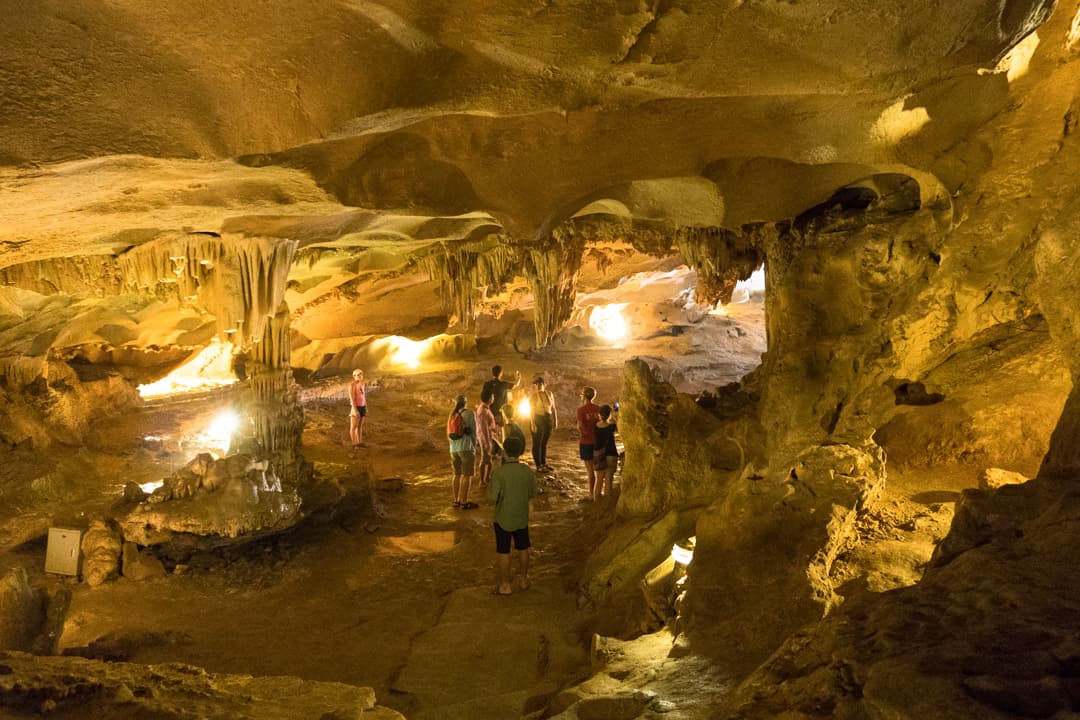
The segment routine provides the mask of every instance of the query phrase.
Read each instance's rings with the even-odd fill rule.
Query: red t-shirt
[[[588,445],[595,445],[596,440],[595,435],[595,428],[596,424],[599,420],[599,407],[591,402],[588,402],[577,409],[577,420],[580,436],[579,444]]]

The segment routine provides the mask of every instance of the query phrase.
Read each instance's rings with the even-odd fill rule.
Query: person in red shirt
[[[592,402],[596,394],[595,388],[585,386],[582,390],[580,395],[582,402],[577,411],[577,421],[579,433],[579,456],[585,465],[589,483],[589,495],[590,499],[595,497],[595,491],[596,479],[594,465],[594,452],[596,440],[595,427],[600,418],[599,413],[599,407]]]
[[[367,412],[366,397],[366,390],[363,371],[359,369],[354,369],[352,375],[353,379],[349,386],[350,408],[350,438],[354,449],[363,446],[363,426]]]

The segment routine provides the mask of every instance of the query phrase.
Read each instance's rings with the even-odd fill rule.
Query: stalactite
[[[233,335],[229,339],[240,347],[261,339],[266,321],[277,309],[283,297],[290,265],[297,245],[295,241],[267,238],[224,238],[214,233],[198,233],[162,238],[141,244],[116,256],[90,256],[41,260],[0,269],[0,283],[40,293],[98,297],[128,293],[153,295],[195,304],[216,316],[219,335]]]
[[[446,310],[457,318],[463,328],[471,328],[474,319],[477,288],[488,287],[498,290],[515,272],[519,264],[517,250],[505,239],[496,235],[483,242],[442,243],[437,250],[419,259],[420,265],[431,278],[439,280],[441,292]]]
[[[288,305],[282,300],[275,315],[266,322],[261,340],[253,344],[250,351],[251,359],[255,362],[271,368],[283,368],[289,365],[291,346],[291,318]]]
[[[303,411],[297,399],[298,389],[289,366],[291,321],[288,305],[282,300],[275,314],[265,323],[261,339],[251,345],[245,365],[251,396],[247,413],[253,424],[254,452],[258,457],[268,459],[277,476],[294,485],[308,478],[308,467],[300,452],[301,440],[304,423]]]
[[[197,304],[215,316],[219,335],[228,337],[239,348],[262,339],[267,321],[277,310],[283,297],[290,265],[296,246],[296,241],[265,238],[222,238],[214,234],[192,234],[169,240],[155,241],[130,250],[120,257],[120,267],[125,291],[155,294]]]
[[[544,347],[565,324],[572,315],[576,293],[577,274],[580,269],[584,253],[585,241],[581,236],[564,226],[555,230],[550,239],[550,245],[532,246],[523,249],[524,257],[524,271],[535,300],[534,320],[537,347]]]
[[[686,227],[679,230],[676,240],[677,247],[685,260],[698,273],[698,285],[695,291],[697,302],[726,304],[730,302],[737,282],[748,278],[764,262],[764,250],[754,231],[735,231],[717,227],[699,228]]]

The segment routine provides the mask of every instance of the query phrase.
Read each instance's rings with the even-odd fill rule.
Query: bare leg
[[[605,472],[605,494],[609,496],[612,494],[613,482],[615,471],[615,458],[608,457],[608,466]]]
[[[479,485],[482,487],[486,487],[488,483],[492,470],[492,463],[490,459],[481,460],[479,479]]]
[[[459,501],[463,506],[467,503],[471,487],[472,475],[463,475],[461,480],[460,489],[460,493],[458,496]]]
[[[498,553],[497,558],[498,581],[497,590],[498,594],[510,594],[512,591],[511,578],[511,555],[508,553]]]
[[[529,564],[529,549],[523,550],[515,550],[513,555],[517,558],[518,572],[518,577],[517,582],[520,589],[524,590],[529,588],[530,584],[528,576]]]
[[[354,447],[358,445],[360,441],[359,438],[359,424],[362,419],[357,414],[350,414],[350,438],[351,442]]]
[[[357,437],[356,444],[363,444],[363,429],[365,421],[365,417],[362,416],[358,418]]]
[[[597,495],[595,471],[593,464],[591,460],[584,460],[584,465],[588,476],[589,492],[590,498],[596,499]]]
[[[453,500],[454,504],[460,504],[460,490],[462,483],[462,475],[458,474],[455,474],[452,482]]]

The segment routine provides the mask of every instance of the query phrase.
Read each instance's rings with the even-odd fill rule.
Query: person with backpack
[[[503,370],[501,365],[494,365],[492,369],[493,378],[485,382],[482,388],[482,394],[490,391],[492,398],[490,406],[494,413],[496,424],[501,427],[504,421],[500,409],[510,401],[510,391],[520,386],[521,380],[520,370],[515,373],[515,379],[513,383],[503,380]]]
[[[452,482],[453,508],[476,509],[479,505],[468,500],[473,475],[475,471],[476,425],[475,415],[467,406],[467,399],[463,395],[457,397],[454,407],[447,419],[447,434],[454,476]]]

